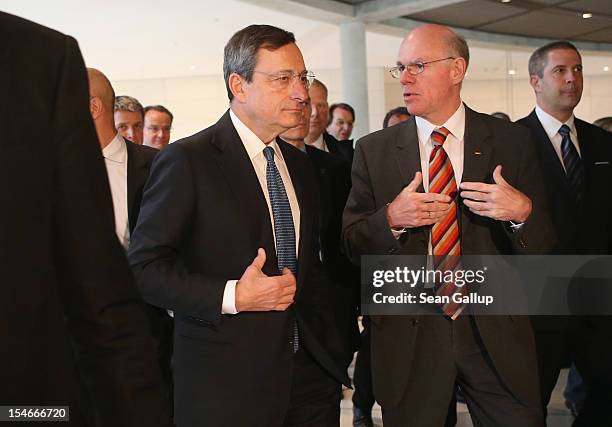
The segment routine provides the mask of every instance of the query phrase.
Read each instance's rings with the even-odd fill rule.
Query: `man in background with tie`
[[[305,69],[303,58],[292,33],[268,25],[252,25],[234,34],[224,49],[224,75],[231,106],[215,125],[170,145],[156,156],[145,190],[139,219],[128,254],[145,301],[175,311],[175,343],[173,363],[175,394],[175,421],[180,427],[203,426],[268,427],[302,425],[327,427],[340,424],[338,400],[342,383],[350,383],[342,363],[345,356],[319,259],[316,180],[308,157],[276,136],[299,123],[308,99],[308,88],[314,76]]]
[[[536,95],[536,106],[530,115],[518,121],[532,131],[544,176],[552,219],[558,240],[551,253],[558,255],[583,254],[612,254],[612,192],[609,187],[612,182],[612,134],[574,117],[574,110],[581,98],[583,87],[582,57],[574,45],[564,40],[542,46],[533,53],[529,61],[530,82]],[[601,426],[609,424],[608,410],[612,397],[612,340],[610,319],[602,316],[583,317],[537,316],[532,318],[536,340],[543,405],[547,405],[562,367],[574,361],[589,390],[583,407],[575,421],[574,426]]]
[[[466,41],[445,26],[425,25],[412,30],[401,44],[396,67],[391,70],[392,76],[400,79],[405,104],[412,117],[407,121],[364,137],[356,145],[352,174],[352,188],[344,214],[344,235],[348,255],[357,263],[362,255],[435,255],[434,268],[453,271],[459,256],[483,254],[523,254],[544,253],[549,249],[553,236],[544,201],[545,196],[534,147],[526,129],[471,110],[461,102],[461,86],[470,59]],[[517,316],[479,316],[470,314],[472,308],[452,303],[428,308],[438,315],[371,316],[371,351],[374,394],[382,407],[384,426],[443,427],[456,382],[461,387],[475,425],[541,427],[543,421],[537,377],[535,346],[528,318]],[[436,295],[463,291],[450,282],[435,288]]]

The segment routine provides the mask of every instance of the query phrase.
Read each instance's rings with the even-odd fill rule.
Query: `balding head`
[[[448,27],[442,25],[432,24],[425,24],[414,29],[407,35],[402,44],[408,41],[415,43],[416,42],[422,45],[427,45],[434,49],[444,52],[446,57],[463,58],[466,63],[466,69],[469,62],[469,49],[466,40],[461,36],[453,31]]]
[[[100,142],[101,147],[103,148],[110,143],[116,134],[116,130],[114,124],[114,105],[115,95],[111,84],[107,77],[100,71],[94,68],[87,68],[89,83],[90,105],[90,110]]]
[[[461,84],[466,73],[469,60],[469,50],[464,39],[447,27],[431,24],[427,24],[416,28],[409,33],[403,41],[399,49],[397,65],[401,69],[405,69],[399,76],[405,103],[410,114],[421,117],[437,125],[443,124],[458,108],[461,102],[460,97]]]
[[[100,71],[94,68],[88,68],[87,70],[88,74],[90,91],[90,97],[98,97],[102,102],[104,109],[113,113],[114,109],[115,94],[110,82],[106,76]]]

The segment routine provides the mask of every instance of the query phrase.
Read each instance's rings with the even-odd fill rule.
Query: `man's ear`
[[[467,64],[464,58],[459,57],[454,60],[451,66],[451,77],[454,84],[460,84],[464,78],[467,71]]]
[[[234,99],[241,103],[245,102],[246,98],[246,87],[247,83],[244,78],[236,73],[231,73],[228,79],[228,86],[230,90],[234,97]]]
[[[539,93],[541,90],[541,79],[539,76],[535,75],[531,75],[530,78],[530,84],[536,93]]]
[[[90,101],[89,106],[91,115],[94,120],[95,120],[101,115],[102,111],[102,104],[100,98],[96,97],[90,97]]]

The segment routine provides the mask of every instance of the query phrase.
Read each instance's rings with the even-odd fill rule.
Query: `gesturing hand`
[[[415,191],[422,182],[422,176],[421,172],[416,172],[414,179],[404,188],[387,208],[387,218],[389,225],[393,228],[411,228],[434,224],[447,214],[451,206],[451,196],[435,193],[420,193]]]
[[[235,298],[236,311],[285,311],[294,301],[294,297],[296,289],[296,279],[289,269],[285,267],[280,276],[267,276],[262,271],[266,258],[265,250],[259,247],[257,255],[253,261],[246,269],[242,276],[236,285]]]
[[[475,214],[502,221],[511,221],[522,223],[526,221],[530,214],[532,209],[532,204],[530,199],[524,194],[513,187],[501,176],[502,166],[498,164],[493,173],[493,177],[495,184],[488,184],[476,182],[464,182],[460,184],[461,196],[464,200],[464,204]]]

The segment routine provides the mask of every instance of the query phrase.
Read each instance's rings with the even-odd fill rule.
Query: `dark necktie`
[[[563,124],[560,128],[558,132],[562,137],[561,147],[562,157],[568,181],[573,197],[577,204],[580,202],[582,190],[583,178],[583,168],[582,161],[578,153],[576,148],[572,142],[570,136],[570,129],[567,125]]]
[[[452,164],[443,146],[449,133],[445,127],[435,129],[432,133],[431,137],[434,147],[431,153],[429,163],[429,192],[449,195],[453,199],[451,209],[443,218],[432,226],[431,235],[432,250],[434,258],[434,266],[437,271],[446,272],[451,272],[461,268],[460,261],[461,250],[460,239],[460,232],[457,217],[457,207],[455,197],[457,193],[457,187]],[[441,283],[436,285],[436,295],[449,297],[455,293],[467,294],[466,286],[458,287],[451,281]],[[449,318],[456,319],[464,308],[464,304],[454,302],[451,298],[449,303],[442,304],[442,309]]]
[[[297,269],[295,232],[291,209],[285,188],[282,179],[274,161],[274,149],[268,145],[263,151],[267,161],[266,176],[268,190],[273,216],[278,267],[281,272],[285,266],[297,277]],[[297,322],[294,322],[293,329],[293,351],[296,352],[299,346]]]

